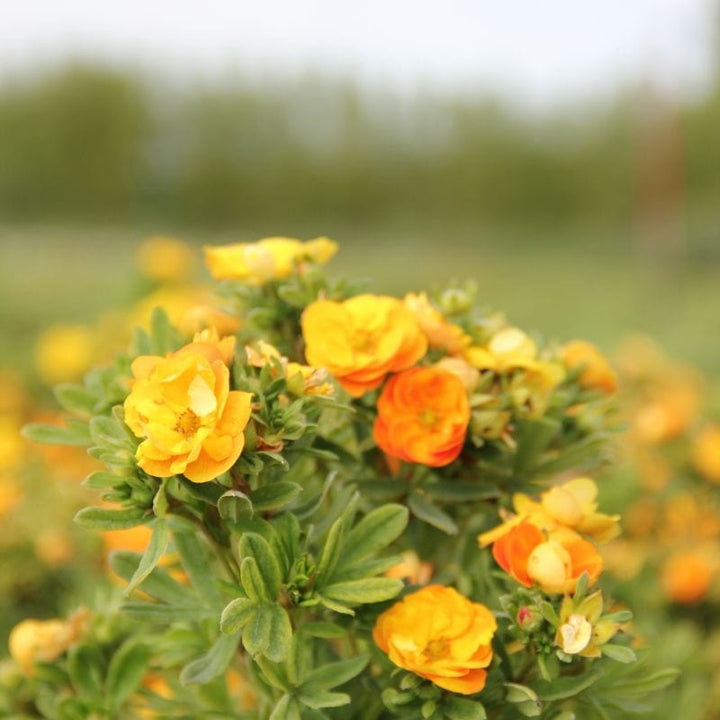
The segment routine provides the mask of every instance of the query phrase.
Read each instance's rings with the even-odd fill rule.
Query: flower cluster
[[[627,611],[617,609],[602,588],[600,544],[618,537],[620,517],[599,511],[597,472],[604,463],[616,377],[604,356],[588,342],[548,343],[479,308],[471,285],[396,298],[327,277],[322,267],[337,250],[332,240],[280,238],[205,248],[206,268],[222,283],[218,294],[194,290],[187,246],[161,236],[145,243],[139,260],[151,294],[129,314],[142,318],[127,351],[56,393],[69,416],[65,426],[30,425],[28,438],[86,448],[96,465],[84,481],[97,503],[75,514],[79,527],[102,531],[117,601],[74,620],[23,621],[12,634],[12,691],[0,690],[0,711],[25,712],[28,697],[37,697],[38,717],[228,717],[293,720],[339,717],[445,719],[524,716],[554,718],[585,707],[613,708],[618,699],[601,679],[607,672],[623,689],[670,683],[672,671],[660,682],[635,660]],[[168,311],[146,307],[166,293]],[[52,367],[52,336],[42,354]]]

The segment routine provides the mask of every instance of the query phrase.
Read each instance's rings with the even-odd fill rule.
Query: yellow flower
[[[574,340],[564,345],[559,352],[566,369],[582,368],[579,378],[579,382],[583,387],[608,393],[614,393],[617,389],[617,378],[608,361],[592,343],[581,340]]]
[[[497,627],[495,617],[484,605],[472,602],[452,588],[438,585],[431,585],[409,595],[379,616],[373,631],[373,640],[394,664],[429,680],[443,689],[462,694],[473,694],[482,690],[486,681],[486,670],[492,659],[492,639]]]
[[[194,251],[188,244],[176,238],[163,236],[152,236],[143,240],[137,251],[137,264],[142,274],[158,282],[164,283],[179,282],[187,279],[192,272],[194,261]]]
[[[720,427],[715,425],[711,425],[702,429],[693,441],[691,451],[691,461],[698,472],[705,478],[715,483],[720,483]]]
[[[332,384],[328,382],[326,369],[319,369],[293,362],[280,354],[279,350],[269,343],[262,341],[257,341],[256,347],[246,346],[247,361],[250,366],[261,368],[269,364],[274,360],[280,363],[289,390],[297,395],[307,394],[312,395],[332,395],[334,391]]]
[[[497,527],[480,535],[479,539],[482,547],[489,545],[526,520],[545,532],[551,532],[564,528],[587,535],[601,542],[607,541],[619,535],[619,515],[608,515],[597,512],[597,486],[591,478],[576,478],[554,487],[541,494],[540,503],[527,495],[517,492],[513,497],[513,505],[516,515]]]
[[[292,273],[297,264],[304,260],[309,260],[321,264],[326,263],[337,252],[337,245],[330,239],[321,237],[305,242],[295,239],[280,237],[268,237],[253,243],[242,243],[220,246],[205,246],[206,263],[213,278],[221,280],[227,279],[247,281],[256,284],[287,277]]]
[[[89,614],[88,610],[80,610],[67,620],[56,619],[46,620],[27,619],[22,621],[11,630],[8,641],[10,655],[20,666],[25,674],[32,674],[34,663],[38,661],[51,662],[61,656],[72,645],[79,639]]]
[[[602,617],[603,603],[601,591],[598,590],[578,602],[567,595],[563,600],[559,613],[560,625],[556,633],[555,642],[563,652],[569,655],[577,654],[586,657],[599,657],[601,653],[600,647],[608,642],[618,631],[621,627],[620,623]]]
[[[675,552],[664,563],[661,572],[661,582],[664,593],[671,601],[683,604],[693,604],[702,601],[707,595],[719,564],[713,558],[716,551],[713,547],[709,549],[694,548],[689,550]]]
[[[88,370],[94,361],[96,348],[94,334],[90,328],[80,325],[70,325],[58,324],[50,327],[41,333],[36,342],[35,349],[35,363],[38,374],[44,383],[50,385],[77,380]]]
[[[443,316],[430,302],[425,292],[420,293],[408,293],[405,297],[404,302],[415,314],[422,330],[426,337],[430,346],[441,349],[452,355],[458,354],[471,343],[471,339],[459,326],[449,322]]]
[[[244,448],[244,431],[251,413],[251,393],[229,390],[228,352],[230,345],[226,339],[218,343],[208,342],[206,337],[164,357],[140,356],[131,364],[135,382],[125,402],[125,421],[136,436],[143,439],[136,456],[140,467],[149,474],[158,477],[167,477],[181,473],[194,482],[200,483],[212,480],[231,468]]]
[[[538,355],[536,343],[523,331],[514,327],[506,327],[495,333],[486,346],[472,346],[465,351],[465,357],[471,364],[481,370],[491,370],[502,373],[519,368],[534,367]]]
[[[341,302],[319,300],[306,307],[301,320],[307,360],[313,367],[325,367],[351,396],[356,397],[379,386],[387,374],[407,369],[426,354],[427,341],[414,314],[400,301],[391,297],[366,294]]]

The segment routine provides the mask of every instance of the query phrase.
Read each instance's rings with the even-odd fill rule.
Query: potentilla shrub
[[[108,565],[125,584],[122,599],[95,603],[64,620],[24,620],[9,636],[13,663],[4,668],[5,707],[17,717],[74,718],[257,718],[261,720],[411,718],[462,720],[537,717],[561,720],[617,717],[647,707],[648,694],[667,685],[676,675],[637,657],[630,612],[603,594],[600,544],[617,536],[620,517],[600,512],[593,472],[607,462],[615,375],[602,354],[586,341],[550,346],[477,305],[471,285],[397,298],[372,294],[360,285],[328,279],[322,267],[337,250],[333,241],[268,238],[255,243],[206,248],[207,266],[220,285],[224,306],[195,313],[206,325],[190,336],[170,324],[161,307],[153,313],[150,333],[137,329],[131,351],[88,373],[82,384],[61,386],[56,395],[70,415],[66,427],[29,426],[28,437],[83,446],[106,467],[84,479],[100,502],[77,513],[76,523],[96,531],[144,528],[144,552],[114,551]],[[213,317],[235,318],[233,335],[212,324]]]

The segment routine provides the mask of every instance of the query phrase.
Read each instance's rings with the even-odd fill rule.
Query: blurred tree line
[[[610,101],[559,110],[543,116],[524,115],[490,99],[450,99],[429,93],[407,100],[378,91],[366,95],[350,84],[314,78],[288,83],[219,83],[179,88],[122,70],[75,65],[6,81],[0,88],[0,222],[164,223],[167,227],[192,226],[222,230],[240,224],[247,227],[273,220],[274,225],[329,227],[338,221],[372,227],[379,223],[400,222],[443,229],[484,223],[632,225],[641,206],[682,205],[701,244],[716,241],[720,221],[720,81],[706,97],[677,107],[653,102],[652,92],[634,89]],[[661,179],[669,173],[678,177],[669,192]],[[669,147],[677,157],[671,162],[661,161]]]

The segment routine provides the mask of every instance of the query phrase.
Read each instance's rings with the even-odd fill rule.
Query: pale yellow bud
[[[585,649],[589,643],[592,636],[592,626],[585,616],[578,614],[571,614],[566,623],[559,628],[559,639],[562,650],[567,654],[575,654],[579,653]]]
[[[572,577],[572,561],[568,552],[558,541],[550,540],[536,546],[528,558],[527,569],[529,577],[539,584],[541,588],[547,592],[563,592],[568,580]]]

